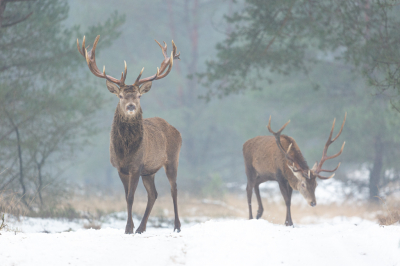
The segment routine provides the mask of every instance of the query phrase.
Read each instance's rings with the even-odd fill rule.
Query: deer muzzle
[[[126,106],[126,110],[128,114],[134,114],[136,109],[136,106],[133,104],[129,104]]]

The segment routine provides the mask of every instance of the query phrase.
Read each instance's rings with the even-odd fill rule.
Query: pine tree
[[[85,81],[86,75],[81,72],[85,65],[76,47],[76,39],[85,35],[89,38],[102,33],[102,46],[109,46],[119,35],[118,27],[124,22],[125,17],[114,13],[105,23],[90,27],[88,32],[83,33],[78,26],[66,27],[65,23],[69,11],[68,0],[49,0],[23,1],[1,0],[0,5],[0,144],[0,166],[3,172],[0,176],[0,192],[4,194],[17,193],[26,207],[49,205],[54,204],[67,193],[67,186],[59,178],[60,170],[72,161],[75,150],[83,148],[97,131],[94,115],[102,106],[105,101],[96,88]]]

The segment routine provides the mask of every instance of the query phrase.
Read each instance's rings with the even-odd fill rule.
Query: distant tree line
[[[0,173],[0,192],[3,205],[8,197],[17,197],[27,208],[31,210],[55,204],[68,193],[67,182],[62,182],[59,178],[60,173],[74,158],[75,153],[89,143],[92,136],[99,132],[93,115],[104,105],[105,101],[94,87],[83,81],[87,75],[81,74],[82,59],[76,49],[76,38],[85,35],[103,34],[103,46],[109,46],[120,33],[117,28],[124,22],[124,17],[115,13],[103,23],[89,28],[88,32],[82,32],[79,26],[66,27],[65,22],[69,11],[68,0],[40,0],[32,1],[0,0]]]
[[[399,126],[400,122],[399,115],[395,110],[399,111],[400,81],[400,2],[389,0],[378,1],[372,0],[344,0],[336,1],[326,0],[320,1],[298,0],[281,1],[277,0],[247,0],[239,3],[240,10],[225,18],[231,29],[224,41],[217,43],[217,58],[207,61],[207,70],[197,75],[207,89],[204,98],[222,97],[252,89],[259,89],[269,86],[267,82],[276,81],[279,75],[292,78],[301,73],[308,79],[309,86],[325,94],[325,107],[305,94],[297,93],[301,86],[292,84],[291,96],[298,95],[298,97],[282,97],[280,111],[295,103],[314,112],[307,114],[317,123],[330,112],[349,111],[349,121],[346,127],[348,143],[352,142],[357,145],[345,150],[347,162],[359,168],[363,165],[369,170],[369,190],[371,200],[377,200],[380,188],[400,178],[398,160],[400,153]],[[308,123],[312,119],[298,116],[300,120]],[[336,76],[335,82],[328,81]],[[351,73],[351,81],[348,80]]]
[[[400,33],[399,22],[400,1],[390,0],[379,1],[375,0],[345,0],[335,1],[327,0],[319,1],[297,0],[282,1],[276,0],[265,1],[257,0],[246,0],[243,9],[225,18],[227,23],[231,25],[232,31],[225,40],[217,45],[217,60],[208,60],[207,65],[207,71],[199,75],[207,85],[217,81],[217,86],[210,90],[210,94],[224,95],[251,88],[258,87],[255,78],[263,78],[265,70],[286,75],[295,71],[301,71],[307,74],[316,62],[337,60],[346,62],[351,65],[354,71],[358,71],[377,92],[388,91],[400,94],[400,44],[398,40]]]
[[[86,0],[74,6],[87,13],[77,24],[90,25],[100,17],[111,17],[104,23],[83,29],[78,26],[67,27],[68,1],[3,1],[0,5],[2,27],[0,31],[0,171],[0,193],[17,193],[26,206],[34,207],[54,203],[68,193],[68,186],[58,178],[66,167],[77,169],[90,185],[100,185],[107,178],[114,180],[121,190],[117,173],[109,163],[108,141],[109,131],[99,129],[98,121],[110,126],[114,107],[117,100],[109,94],[104,85],[92,80],[83,60],[76,49],[75,39],[86,35],[87,44],[91,44],[97,34],[101,34],[99,66],[104,62],[112,75],[118,75],[123,65],[116,57],[128,62],[128,79],[133,80],[144,65],[150,76],[161,55],[156,44],[148,45],[154,39],[169,41],[172,37],[181,53],[181,61],[175,62],[170,77],[154,87],[142,102],[147,105],[145,116],[162,116],[182,133],[183,140],[178,177],[178,188],[200,196],[221,195],[227,183],[240,186],[246,182],[241,151],[243,143],[249,138],[268,133],[265,126],[271,113],[277,123],[293,119],[286,133],[295,138],[308,160],[320,158],[333,117],[338,119],[348,112],[348,117],[341,139],[346,140],[346,147],[340,159],[343,163],[335,178],[348,182],[359,182],[346,177],[355,171],[366,168],[369,172],[369,182],[360,182],[359,187],[370,191],[371,197],[393,193],[382,189],[400,180],[399,153],[399,115],[393,112],[393,106],[397,108],[398,85],[397,81],[398,53],[397,5],[395,1],[246,1],[242,2],[201,0],[195,1],[158,0],[154,1],[117,2],[131,12],[123,32],[119,30],[125,16],[109,14],[110,6]],[[90,142],[95,143],[93,153],[79,153]],[[80,160],[92,160],[84,167],[70,162]],[[192,77],[201,72],[202,84]],[[106,49],[113,41],[120,49]],[[199,94],[211,100],[207,103],[198,99]],[[227,14],[226,23],[221,23],[223,13]],[[216,40],[221,40],[216,49],[212,49]],[[231,95],[240,92],[247,92],[240,96]],[[97,111],[106,110],[100,116]]]

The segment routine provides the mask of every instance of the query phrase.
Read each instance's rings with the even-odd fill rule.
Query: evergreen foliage
[[[209,88],[203,97],[211,99],[217,96],[222,97],[252,89],[273,88],[272,92],[266,92],[265,102],[276,106],[277,115],[292,111],[291,119],[303,124],[296,130],[297,136],[312,138],[323,133],[322,125],[330,120],[331,114],[340,112],[340,116],[347,111],[348,117],[343,136],[347,142],[342,161],[346,161],[348,173],[365,167],[370,173],[368,183],[360,183],[360,186],[368,186],[371,200],[376,200],[381,186],[399,179],[399,166],[392,162],[399,156],[400,143],[398,137],[400,126],[399,114],[395,112],[400,94],[400,49],[399,6],[397,1],[352,1],[348,0],[334,1],[273,1],[247,0],[243,3],[243,9],[225,18],[232,30],[224,40],[216,45],[217,53],[216,60],[207,60],[207,70],[197,75],[203,84]],[[278,93],[283,84],[290,84],[291,88]],[[265,83],[274,81],[272,86]],[[314,87],[314,92],[308,88]]]
[[[85,67],[84,60],[76,50],[76,38],[85,35],[92,37],[98,34],[103,34],[103,46],[109,46],[120,33],[117,29],[124,21],[124,17],[114,13],[106,22],[90,27],[87,32],[82,32],[79,26],[66,27],[65,23],[69,10],[68,0],[39,0],[37,1],[4,1],[5,8],[1,14],[3,26],[0,30],[0,151],[0,167],[3,173],[0,177],[0,192],[6,194],[17,193],[24,205],[30,209],[55,204],[68,193],[68,186],[59,179],[60,172],[70,163],[76,151],[82,149],[98,131],[98,126],[94,119],[96,112],[104,106],[105,100],[94,86],[90,86],[81,70]]]
[[[231,24],[232,31],[224,41],[218,43],[216,47],[218,52],[216,60],[207,60],[207,70],[199,75],[204,84],[211,87],[206,96],[209,98],[214,95],[222,96],[248,89],[261,89],[261,83],[256,81],[265,78],[265,71],[287,75],[294,72],[302,72],[306,74],[314,67],[316,62],[324,62],[336,60],[352,65],[352,71],[356,71],[378,92],[386,91],[392,95],[400,95],[400,44],[398,40],[400,33],[400,18],[397,14],[400,10],[398,1],[388,0],[381,1],[369,0],[357,1],[347,0],[333,1],[329,0],[319,1],[307,1],[293,0],[285,1],[273,0],[269,1],[255,0],[246,0],[242,10],[226,17],[227,23]]]

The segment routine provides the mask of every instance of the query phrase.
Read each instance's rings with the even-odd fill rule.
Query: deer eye
[[[138,97],[140,100],[141,96],[140,93]]]
[[[119,98],[122,99],[124,97],[121,95],[119,95]]]
[[[302,182],[302,187],[305,188],[307,186],[303,183]]]

